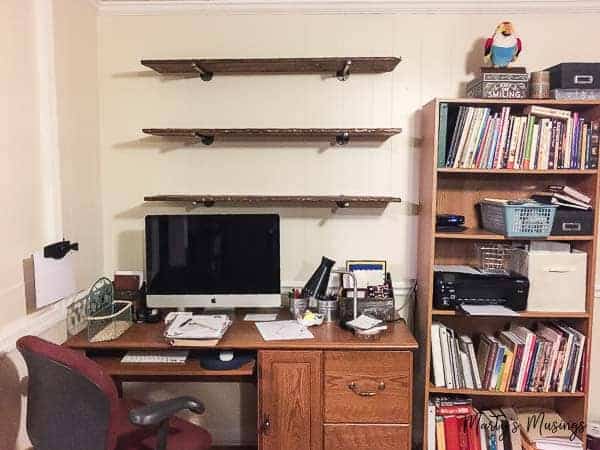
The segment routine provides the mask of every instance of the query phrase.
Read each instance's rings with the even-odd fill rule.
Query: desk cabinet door
[[[259,450],[322,450],[321,378],[322,356],[321,351],[259,351]]]

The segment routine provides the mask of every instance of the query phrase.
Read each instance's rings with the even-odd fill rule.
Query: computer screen
[[[146,217],[146,271],[148,302],[149,306],[167,307],[220,306],[277,306],[281,303],[280,290],[280,251],[279,216],[272,214],[234,214],[230,215],[151,215]]]

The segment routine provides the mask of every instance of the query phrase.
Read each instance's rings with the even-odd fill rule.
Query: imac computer
[[[209,307],[220,308],[243,307],[277,307],[281,306],[279,216],[271,214],[234,214],[230,215],[148,215],[145,220],[146,256],[147,305],[154,308],[180,308]]]

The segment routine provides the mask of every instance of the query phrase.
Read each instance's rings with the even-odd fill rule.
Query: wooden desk
[[[88,343],[85,333],[70,338],[64,345],[85,352],[102,366],[116,381],[254,381],[258,383],[258,441],[260,450],[369,450],[376,441],[378,449],[409,450],[411,441],[412,407],[413,352],[417,348],[417,343],[403,322],[388,324],[389,330],[377,340],[362,340],[333,323],[310,328],[316,339],[289,341],[263,341],[254,324],[240,319],[243,313],[239,313],[231,327],[216,348],[223,349],[256,351],[257,359],[237,370],[229,371],[206,371],[192,358],[185,365],[143,364],[120,364],[120,357],[128,350],[158,350],[171,348],[163,336],[164,324],[135,324],[117,340],[98,343]],[[287,313],[282,311],[278,318],[287,319]],[[207,351],[196,347],[194,351]]]

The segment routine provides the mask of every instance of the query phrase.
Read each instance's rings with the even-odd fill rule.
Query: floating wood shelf
[[[141,64],[154,70],[162,75],[195,75],[208,82],[216,74],[317,74],[328,73],[334,75],[341,80],[347,80],[350,74],[383,73],[393,71],[402,59],[397,57],[326,57],[322,58],[263,58],[241,59],[186,59],[142,60]]]
[[[542,240],[555,241],[592,241],[595,237],[592,235],[581,235],[559,236],[551,236],[540,238],[515,238],[505,237],[504,235],[495,233],[478,228],[469,228],[462,232],[436,232],[434,236],[438,239],[476,240],[495,240],[500,241],[523,240],[531,241],[532,240],[538,241]]]
[[[223,203],[255,206],[264,204],[269,205],[298,206],[331,206],[341,208],[358,207],[365,208],[363,207],[383,208],[389,203],[398,203],[402,201],[399,197],[383,196],[275,196],[253,195],[157,195],[144,197],[144,201],[151,202],[188,203],[194,205],[203,205],[209,207],[213,206],[217,203]]]
[[[326,141],[340,145],[344,145],[356,141],[384,141],[402,131],[398,128],[354,128],[350,129],[300,128],[271,128],[267,129],[257,128],[223,129],[197,128],[148,128],[141,130],[146,134],[162,137],[197,140],[207,145],[211,145],[216,140],[225,141]]]
[[[475,397],[479,396],[494,397],[520,397],[531,398],[529,397],[538,398],[558,398],[567,397],[572,398],[585,397],[585,392],[506,392],[485,390],[467,389],[452,389],[437,387],[430,385],[429,390],[430,393],[449,395],[463,395]]]

